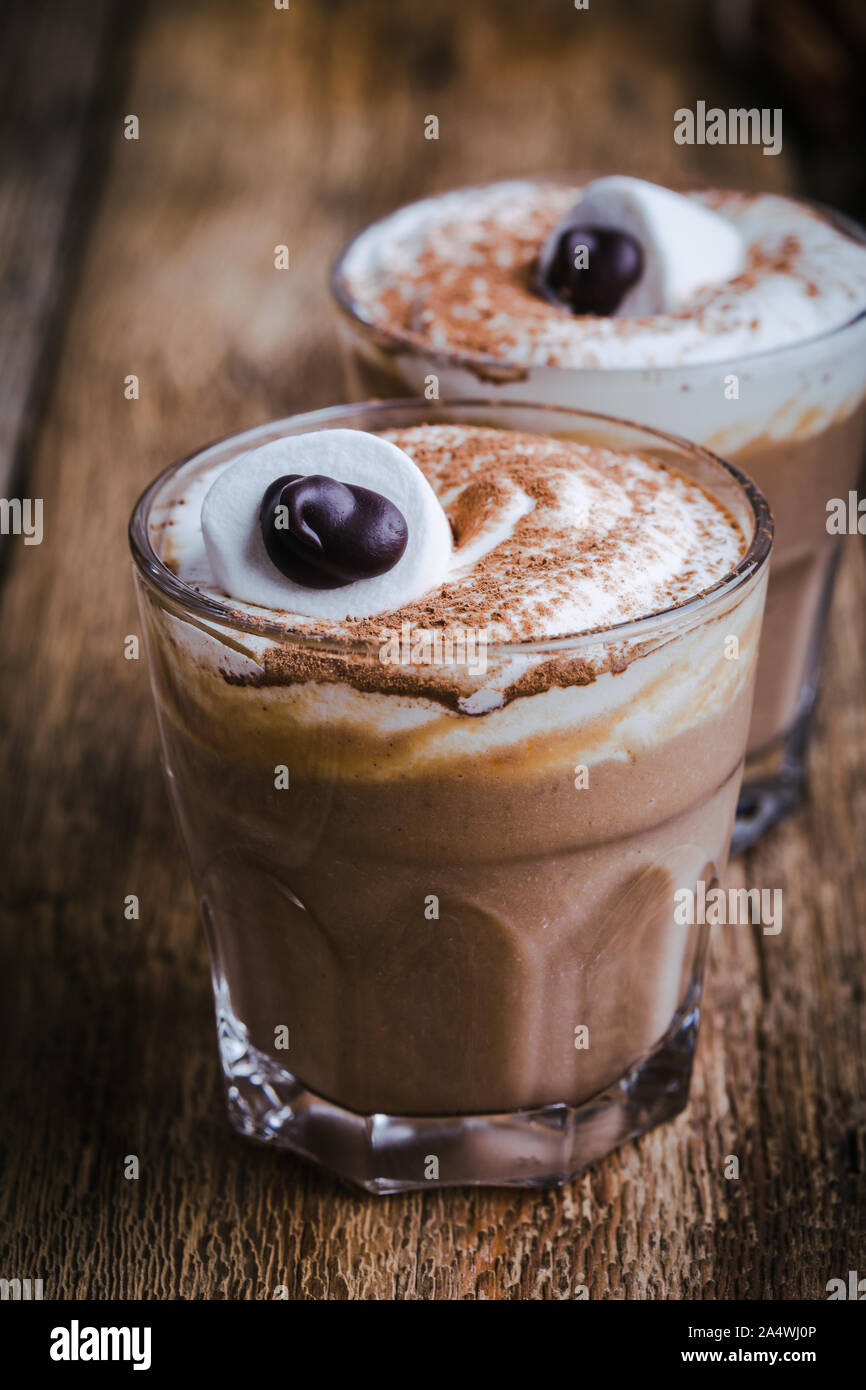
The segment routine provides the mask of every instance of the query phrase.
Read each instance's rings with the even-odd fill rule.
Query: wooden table
[[[163,790],[144,662],[124,659],[124,637],[138,631],[123,530],[135,495],[164,463],[225,432],[342,397],[324,280],[328,261],[351,230],[388,207],[428,190],[515,171],[594,166],[791,187],[796,174],[788,158],[761,159],[759,150],[684,150],[671,142],[672,109],[706,88],[690,31],[615,3],[580,14],[564,5],[426,3],[422,28],[408,7],[292,0],[290,10],[232,0],[132,7],[82,0],[73,16],[35,3],[0,45],[20,126],[0,198],[0,267],[8,306],[0,336],[2,447],[20,495],[45,499],[42,546],[7,540],[2,601],[3,1002],[2,1276],[44,1278],[45,1297],[270,1299],[277,1285],[308,1299],[571,1299],[578,1284],[604,1298],[823,1298],[827,1279],[866,1268],[866,953],[864,547],[849,543],[829,637],[828,667],[808,804],[732,873],[752,885],[784,888],[784,931],[776,938],[717,928],[692,1104],[679,1120],[622,1149],[561,1192],[444,1191],[376,1199],[357,1194],[322,1172],[234,1137],[224,1120],[205,955],[183,857]],[[141,897],[141,921],[124,920],[125,896]],[[439,142],[424,141],[424,117],[440,116]],[[276,244],[290,246],[291,269],[274,269]],[[126,115],[139,116],[139,140],[124,139]],[[739,1180],[723,1176],[728,1154],[739,1156]],[[138,1181],[123,1176],[129,1154],[140,1158]],[[139,399],[124,398],[127,376],[139,377]]]

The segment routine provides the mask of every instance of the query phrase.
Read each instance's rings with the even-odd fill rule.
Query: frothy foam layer
[[[441,584],[414,602],[368,619],[329,621],[231,601],[230,606],[249,617],[285,618],[287,627],[337,637],[381,639],[384,630],[452,628],[485,630],[487,642],[542,640],[611,626],[678,605],[713,585],[734,567],[746,549],[746,538],[720,505],[698,486],[658,460],[596,446],[522,433],[460,425],[423,425],[385,435],[412,458],[431,485],[450,521],[454,542],[449,568]],[[201,530],[201,504],[225,463],[192,477],[179,494],[154,507],[152,522],[155,546],[183,582],[226,603],[211,569]]]
[[[866,248],[800,202],[773,195],[747,195],[729,192],[693,193],[687,197],[731,220],[746,248],[746,270],[734,279],[701,290],[676,313],[642,318],[577,316],[542,299],[531,288],[532,267],[548,235],[580,198],[580,188],[527,181],[511,181],[447,194],[412,205],[367,230],[352,246],[342,269],[360,315],[382,329],[408,336],[428,349],[499,359],[523,366],[638,368],[712,362],[800,342],[845,325],[866,307]]]

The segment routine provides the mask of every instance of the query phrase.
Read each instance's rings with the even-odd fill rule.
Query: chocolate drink
[[[587,190],[543,181],[520,180],[443,194],[403,209],[359,234],[335,268],[334,283],[352,391],[362,398],[429,391],[431,380],[443,396],[470,395],[493,381],[498,397],[608,411],[692,438],[741,466],[767,495],[776,519],[776,536],[746,773],[735,847],[744,849],[800,796],[825,623],[840,540],[827,532],[828,504],[858,486],[866,434],[866,251],[859,229],[793,199],[719,191],[680,196],[633,179],[596,180],[591,220],[632,228],[622,248],[636,242],[652,285],[635,282],[633,260],[613,270],[613,298],[579,297],[582,275],[562,253],[598,237],[582,211]],[[691,227],[695,216],[713,218],[706,226]]]
[[[230,1112],[239,1129],[312,1155],[375,1191],[424,1185],[426,1158],[436,1156],[439,1182],[559,1181],[623,1139],[681,1108],[687,1096],[705,941],[701,928],[676,923],[673,894],[723,874],[742,768],[765,587],[768,524],[759,498],[712,460],[626,426],[524,408],[399,406],[305,416],[220,445],[171,473],[144,503],[156,582],[141,582],[142,611],[169,780],[187,846],[211,950]],[[267,558],[276,540],[255,500],[303,466],[313,481],[374,431],[392,446],[430,489],[404,501],[385,466],[378,482],[408,521],[407,569],[305,593]],[[434,532],[444,515],[450,535],[411,580],[418,530]],[[424,660],[416,635],[434,632],[475,641]],[[314,501],[332,539],[343,524],[320,481]],[[335,554],[334,541],[304,555],[323,565]],[[261,600],[282,592],[281,610]]]

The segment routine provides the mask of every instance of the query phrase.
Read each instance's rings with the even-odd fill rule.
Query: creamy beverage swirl
[[[489,428],[450,424],[418,426],[386,433],[385,438],[409,455],[431,485],[450,524],[453,544],[446,574],[425,594],[404,606],[370,617],[337,621],[301,616],[287,608],[264,610],[221,593],[215,583],[201,534],[201,504],[224,464],[191,480],[183,493],[153,513],[159,551],[181,580],[245,614],[276,616],[292,629],[338,637],[375,639],[387,628],[483,627],[490,642],[536,641],[605,628],[677,605],[709,588],[734,568],[747,546],[740,529],[717,502],[692,481],[656,459],[588,444]]]
[[[589,438],[559,437],[464,423],[420,424],[378,435],[352,430],[283,431],[283,421],[213,447],[167,473],[148,503],[151,543],[183,583],[219,600],[213,611],[161,575],[165,603],[148,582],[141,609],[173,796],[188,844],[222,990],[254,1051],[255,1066],[268,1078],[275,1019],[292,1019],[292,1078],[327,1101],[330,1144],[336,1104],[362,1115],[481,1115],[596,1096],[654,1048],[678,1015],[697,947],[693,929],[672,920],[674,886],[716,877],[724,863],[739,783],[765,586],[762,568],[736,571],[762,509],[747,507],[723,466],[704,458],[706,491],[676,466],[700,468],[697,454],[597,416]],[[443,573],[435,555],[428,591],[389,611],[351,619],[256,606],[221,591],[209,566],[235,504],[242,539],[271,524],[267,500],[275,483],[294,487],[285,469],[302,467],[305,492],[291,519],[312,527],[326,552],[345,515],[316,480],[320,462],[342,472],[356,449],[365,462],[364,485],[386,497],[395,487],[387,467],[417,471],[422,493],[403,496],[409,536],[440,513],[449,534]],[[501,638],[550,638],[576,628],[595,630],[575,642],[492,645],[488,667],[385,660],[382,632],[478,625]],[[590,1071],[572,1046],[578,1016],[593,1038]],[[230,588],[246,588],[249,551],[240,546],[241,564],[221,571]],[[673,608],[634,631],[609,626]],[[488,407],[468,405],[445,408],[483,421]],[[681,609],[733,571],[734,582]],[[288,564],[287,596],[305,574]],[[417,402],[401,418],[425,418]],[[372,640],[321,642],[315,635]]]
[[[563,759],[628,761],[637,749],[725,711],[752,680],[765,585],[762,581],[720,592],[715,603],[680,609],[735,571],[752,538],[747,521],[676,468],[679,454],[641,445],[629,450],[589,441],[459,423],[436,423],[388,431],[383,437],[417,469],[447,521],[452,543],[445,571],[423,596],[383,614],[337,622],[233,599],[216,584],[202,532],[202,504],[219,478],[265,449],[208,452],[171,474],[150,507],[150,538],[157,554],[185,586],[213,600],[243,625],[223,627],[215,614],[193,622],[167,616],[164,632],[184,673],[183,715],[192,737],[212,739],[216,747],[242,742],[246,757],[275,766],[288,726],[294,731],[293,766],[320,767],[339,731],[345,775],[391,780],[471,755],[479,776],[486,756],[509,758],[533,738],[533,767]],[[443,653],[414,647],[418,634],[443,633]],[[662,610],[666,617],[630,630],[616,627]],[[560,645],[547,642],[577,632],[587,635]],[[737,660],[727,649],[736,638]]]
[[[579,314],[547,301],[533,289],[534,266],[549,235],[580,199],[582,189],[542,181],[514,180],[440,195],[406,207],[360,234],[341,266],[356,312],[367,322],[432,351],[493,358],[519,365],[606,368],[669,366],[718,361],[800,342],[843,326],[866,309],[866,247],[805,204],[785,197],[718,191],[688,193],[687,202],[726,218],[742,239],[746,263],[740,274],[699,288],[676,311],[638,317]]]

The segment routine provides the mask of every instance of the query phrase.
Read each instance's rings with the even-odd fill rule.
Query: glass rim
[[[550,363],[518,363],[510,359],[429,344],[419,335],[379,324],[362,312],[359,303],[350,291],[344,269],[346,260],[362,237],[382,226],[400,213],[441,197],[514,182],[568,185],[570,181],[562,176],[545,175],[540,177],[520,176],[483,183],[463,184],[401,204],[361,228],[346,241],[331,266],[328,281],[332,298],[345,318],[382,342],[426,357],[437,364],[488,374],[490,380],[505,384],[510,377],[523,380],[529,377],[533,370],[569,374],[603,373],[607,375],[681,372],[722,369],[726,366],[772,359],[830,339],[866,320],[866,306],[843,323],[792,342],[705,361],[646,365],[572,366]],[[855,240],[866,244],[866,228],[854,219],[817,200],[778,194],[788,200],[819,212],[830,222]],[[709,191],[709,187],[693,180],[694,191]],[[729,192],[740,193],[739,189],[724,189]]]
[[[653,440],[721,468],[745,496],[755,525],[750,542],[737,564],[716,582],[683,601],[624,622],[551,637],[489,643],[487,652],[506,657],[549,653],[615,643],[679,627],[685,617],[717,605],[751,581],[765,567],[772,550],[774,524],[768,501],[754,482],[735,465],[688,439],[620,417],[552,404],[488,398],[451,398],[432,402],[423,397],[402,397],[337,405],[295,414],[219,437],[168,465],[156,475],[135,501],[127,530],[134,565],[142,580],[182,610],[183,614],[261,639],[338,654],[359,655],[379,653],[382,639],[344,638],[288,626],[284,623],[247,615],[185,584],[159,557],[150,539],[149,520],[151,507],[165,484],[186,466],[229,442],[238,441],[238,455],[253,447],[253,438],[301,423],[314,427],[338,421],[347,414],[375,419],[396,409],[425,413],[447,410],[537,411],[639,431]]]

